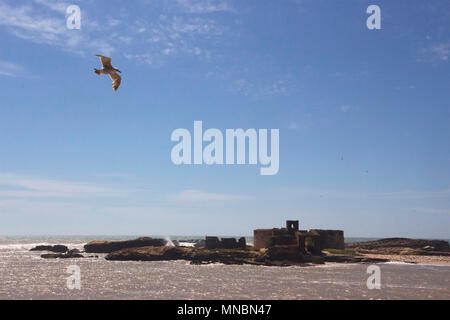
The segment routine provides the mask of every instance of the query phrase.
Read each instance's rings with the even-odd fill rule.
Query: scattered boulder
[[[29,250],[32,251],[48,251],[58,253],[64,253],[68,251],[68,247],[64,245],[39,245],[35,247]]]
[[[167,245],[167,240],[163,239],[154,239],[150,237],[142,237],[134,240],[116,241],[92,241],[83,246],[86,253],[109,253],[120,250],[130,248],[147,247],[151,246],[152,247],[158,247]]]
[[[59,253],[43,254],[42,253],[41,258],[50,259],[54,259],[59,258],[63,259],[72,258],[83,258],[85,257],[81,254],[80,254],[78,249],[73,249],[71,250],[70,250],[65,253]]]

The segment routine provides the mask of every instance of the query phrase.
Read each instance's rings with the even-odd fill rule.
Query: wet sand
[[[373,258],[386,259],[390,261],[396,262],[400,262],[420,264],[440,265],[445,266],[450,266],[450,256],[435,256],[413,255],[398,255],[376,254],[361,254],[364,256],[369,258]]]

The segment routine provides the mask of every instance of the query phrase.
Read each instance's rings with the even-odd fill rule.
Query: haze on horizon
[[[300,220],[300,228],[343,229],[347,237],[377,237],[450,238],[450,31],[449,1],[311,1],[165,0],[159,1],[135,0],[132,7],[123,1],[74,1],[41,0],[23,1],[0,0],[0,226],[0,235],[251,235],[254,228],[281,227],[286,219]],[[280,129],[279,173],[272,176],[260,176],[258,166],[242,165],[204,166],[175,166],[171,161],[171,132],[179,127],[191,129],[195,120],[202,120],[205,128]],[[111,56],[123,79],[119,90],[114,94],[109,77],[96,77],[92,70],[99,65],[95,53]],[[379,4],[382,14],[382,30],[368,30],[366,8],[371,4]],[[81,30],[69,30],[66,25],[66,9],[71,3],[81,7]]]

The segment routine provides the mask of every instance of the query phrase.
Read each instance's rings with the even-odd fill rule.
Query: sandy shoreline
[[[419,264],[442,265],[446,266],[450,266],[450,256],[435,256],[413,255],[397,255],[375,254],[362,254],[362,256],[369,258],[373,258],[386,259],[395,262],[415,263]]]

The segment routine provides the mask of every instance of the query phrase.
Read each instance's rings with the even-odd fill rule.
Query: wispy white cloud
[[[36,43],[54,46],[64,50],[81,54],[92,53],[110,54],[120,49],[128,59],[154,65],[160,65],[170,57],[183,56],[187,55],[196,57],[209,58],[208,40],[221,37],[227,28],[213,19],[205,16],[199,17],[192,13],[201,12],[228,11],[230,7],[226,2],[194,1],[180,1],[179,5],[187,10],[187,14],[179,14],[175,11],[162,10],[156,20],[141,19],[137,18],[135,22],[125,24],[118,18],[106,13],[100,14],[95,10],[87,10],[88,4],[81,5],[81,30],[71,30],[66,27],[66,10],[70,3],[53,0],[35,0],[25,5],[12,3],[0,0],[0,27],[4,27],[12,34],[22,39]],[[139,47],[133,44],[139,42]]]
[[[45,41],[54,40],[59,35],[63,34],[65,31],[65,27],[64,20],[59,20],[54,18],[35,16],[33,14],[33,9],[30,5],[14,7],[0,1],[0,25],[2,25],[11,28],[11,31],[16,32],[17,35],[21,35],[21,32],[28,32],[29,37],[33,37],[38,41]]]
[[[431,46],[425,49],[424,50],[425,54],[429,55],[430,59],[433,61],[445,62],[449,60],[450,52],[450,41],[446,41],[448,42],[443,42],[431,45]]]
[[[240,33],[238,18],[225,20],[215,13],[226,12],[238,12],[227,0],[190,0],[164,1],[153,6],[152,18],[138,14],[131,21],[127,8],[120,8],[114,11],[96,7],[90,2],[81,2],[81,30],[69,30],[66,26],[66,12],[69,2],[53,0],[33,0],[25,4],[0,0],[0,28],[21,39],[35,43],[47,45],[69,52],[88,56],[99,53],[107,55],[112,55],[119,52],[123,57],[138,64],[145,64],[155,67],[163,67],[175,61],[183,59],[192,59],[210,65],[212,71],[216,71],[216,81],[223,82],[222,87],[226,90],[252,98],[262,98],[287,95],[295,86],[291,79],[278,70],[271,70],[276,61],[262,61],[269,71],[262,74],[259,62],[255,63],[247,69],[240,61],[235,61],[233,56],[225,55],[223,49],[229,50],[230,40]],[[3,75],[12,75],[14,70],[3,67]],[[223,61],[227,66],[221,71],[215,67],[223,65]],[[253,56],[246,59],[254,59]]]
[[[156,21],[151,21],[139,20],[134,23],[133,29],[134,35],[140,44],[139,48],[132,47],[128,48],[124,56],[128,59],[155,66],[161,66],[171,58],[183,57],[188,56],[206,60],[210,60],[211,52],[208,42],[210,40],[216,40],[222,37],[228,28],[218,23],[213,19],[188,16],[170,16],[161,14]]]
[[[116,19],[112,17],[108,17],[107,20],[108,25],[111,27],[116,27],[120,25],[121,23],[122,22],[118,19]]]
[[[249,199],[248,197],[240,195],[225,193],[217,193],[207,192],[199,190],[188,189],[184,190],[178,194],[170,197],[170,200],[181,202],[207,202],[228,201],[233,201]]]
[[[82,30],[69,30],[66,26],[66,20],[65,11],[68,5],[62,2],[47,0],[37,0],[26,5],[10,5],[0,0],[0,26],[4,27],[12,34],[22,39],[31,41],[36,43],[54,46],[67,51],[83,54],[87,51],[97,51],[105,53],[112,53],[114,49],[109,39],[96,37],[94,32],[97,25],[96,21],[91,21],[85,13],[82,17]]]
[[[176,0],[176,2],[180,8],[190,13],[203,14],[219,12],[235,12],[235,10],[227,1],[213,0]]]
[[[132,60],[141,63],[156,66],[161,64],[162,63],[158,56],[148,53],[125,53],[124,55],[126,59]]]
[[[100,186],[90,183],[75,182],[51,179],[38,178],[6,173],[0,173],[0,198],[43,198],[76,197],[109,196],[115,196],[132,193],[133,190],[118,189],[114,188]]]
[[[70,4],[68,2],[55,0],[34,0],[35,3],[41,5],[45,6],[45,7],[57,12],[65,14],[67,9]]]
[[[288,93],[288,82],[280,79],[273,81],[265,79],[252,80],[244,79],[236,79],[233,84],[230,91],[249,97],[256,98],[261,98],[275,96],[286,96]]]
[[[24,75],[24,70],[23,66],[14,63],[1,60],[0,61],[0,75],[4,76],[15,77],[20,77]]]

